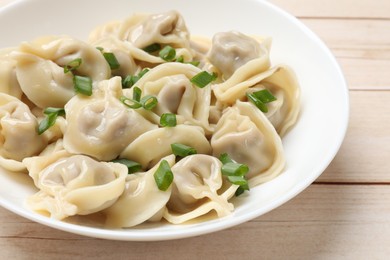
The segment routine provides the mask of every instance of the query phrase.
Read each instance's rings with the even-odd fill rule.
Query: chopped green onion
[[[206,71],[203,71],[193,76],[190,81],[197,86],[197,87],[202,88],[206,86],[217,78],[217,74],[214,72],[211,74]]]
[[[152,110],[153,108],[157,106],[158,102],[157,98],[155,96],[149,95],[147,95],[142,98],[141,98],[140,102],[143,108],[147,110]]]
[[[183,55],[182,55],[176,59],[176,62],[183,63],[191,64],[192,65],[196,67],[200,64],[200,61],[195,61],[185,62],[184,59]]]
[[[227,176],[228,180],[233,184],[241,186],[241,185],[245,185],[247,184],[247,180],[242,176]]]
[[[114,70],[120,68],[120,65],[115,55],[113,54],[115,53],[109,52],[103,52],[103,55],[109,65],[112,70]]]
[[[136,87],[134,87],[133,90],[133,100],[136,100],[134,101],[140,102],[141,98],[142,90],[140,88]]]
[[[64,73],[67,73],[74,70],[78,69],[82,63],[82,59],[81,58],[77,58],[71,61],[67,64],[65,65],[64,69]]]
[[[62,108],[58,108],[48,107],[42,112],[47,116],[39,123],[38,128],[38,134],[40,135],[50,128],[50,127],[54,125],[58,116],[61,115],[65,115],[65,110]]]
[[[235,196],[238,196],[242,194],[245,190],[249,190],[249,187],[248,182],[245,178],[245,175],[249,172],[249,168],[247,165],[243,164],[237,163],[228,156],[228,154],[224,153],[222,154],[221,154],[219,158],[223,165],[221,169],[222,174],[226,176],[227,176],[228,181],[232,183],[232,184],[239,185],[239,186],[235,193]]]
[[[242,192],[243,194],[245,190],[249,190],[249,185],[247,184],[245,185],[240,185],[236,191],[235,194],[236,197],[242,194]]]
[[[163,60],[168,61],[173,61],[175,59],[176,55],[176,50],[170,46],[168,45],[167,44],[159,53],[159,55]]]
[[[229,162],[223,165],[221,170],[223,175],[230,176],[244,176],[249,170],[248,166],[244,164],[237,163],[231,162]]]
[[[186,63],[190,64],[194,66],[197,67],[198,67],[198,66],[200,63],[200,61],[191,61]]]
[[[56,108],[52,107],[48,107],[44,109],[43,113],[47,115],[54,113],[56,113],[58,115],[65,115],[65,111],[64,108]]]
[[[182,54],[181,56],[180,56],[175,60],[177,61],[175,62],[184,63],[184,58]]]
[[[176,126],[177,122],[176,117],[176,115],[172,113],[163,113],[160,118],[160,125],[164,127],[172,127]]]
[[[96,49],[97,49],[101,52],[103,52],[104,48],[102,47],[98,47],[100,46],[96,47]]]
[[[42,134],[52,126],[54,125],[57,118],[58,114],[54,113],[50,113],[52,114],[49,114],[39,123],[38,128],[38,134],[40,135]]]
[[[146,74],[149,70],[148,68],[144,68],[138,75],[129,75],[124,79],[122,81],[122,88],[131,88],[140,78]]]
[[[168,162],[166,160],[162,160],[158,168],[154,174],[154,178],[158,188],[160,189],[158,190],[166,191],[169,187],[173,181],[174,177]]]
[[[266,104],[276,100],[276,97],[272,95],[272,94],[269,90],[265,89],[255,92],[246,94],[248,99],[254,104],[263,112],[265,113],[268,112],[268,108],[266,105]]]
[[[230,163],[234,163],[234,162],[229,156],[227,153],[224,153],[220,155],[219,159],[222,163],[223,164]]]
[[[73,78],[74,88],[76,93],[79,93],[84,95],[91,96],[92,94],[92,82],[91,78],[82,76],[75,75]]]
[[[124,164],[128,169],[128,174],[135,173],[135,172],[139,172],[142,168],[141,164],[138,163],[124,158],[119,158],[121,159],[117,159],[110,161],[112,162]]]
[[[185,157],[189,155],[196,154],[197,154],[197,152],[195,148],[182,144],[178,143],[174,143],[172,144],[171,145],[171,149],[174,155],[182,157]]]
[[[154,43],[150,45],[143,48],[144,51],[150,53],[151,53],[161,50],[161,45],[158,43]]]
[[[140,102],[133,99],[130,99],[124,96],[121,96],[120,98],[120,102],[121,102],[126,106],[130,108],[135,109],[142,107],[142,104]]]
[[[263,112],[266,113],[268,112],[268,108],[265,103],[264,103],[259,99],[252,93],[247,93],[246,95],[249,100],[258,108]]]
[[[255,92],[253,92],[254,97],[255,96],[264,103],[269,103],[273,101],[277,100],[275,96],[273,96],[271,92],[267,89],[265,89]]]

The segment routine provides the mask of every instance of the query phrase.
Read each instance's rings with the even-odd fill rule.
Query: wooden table
[[[129,258],[152,259],[156,258],[173,259],[178,256],[187,259],[240,259],[372,259],[389,259],[390,249],[390,0],[271,0],[277,5],[295,15],[322,38],[335,54],[343,69],[349,85],[351,106],[350,125],[344,142],[337,156],[323,174],[305,191],[284,205],[269,213],[239,226],[208,235],[180,240],[160,242],[131,242],[109,241],[80,236],[63,232],[35,223],[13,214],[4,209],[0,208],[0,259],[52,259],[57,257],[84,259],[120,259]],[[0,0],[0,6],[7,4],[13,0]]]

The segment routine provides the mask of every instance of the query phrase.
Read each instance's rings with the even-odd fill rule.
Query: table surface
[[[132,242],[110,241],[80,236],[60,231],[32,222],[0,208],[0,259],[51,259],[59,256],[75,259],[136,258],[149,259],[156,258],[169,259],[176,255],[188,259],[210,258],[287,259],[386,259],[390,253],[390,104],[390,95],[390,0],[272,0],[271,2],[294,15],[321,37],[335,55],[343,70],[349,85],[350,101],[350,123],[344,143],[333,161],[321,176],[306,190],[284,205],[264,215],[246,223],[223,231],[197,237],[172,241],[152,242]],[[0,0],[0,7],[9,3],[13,0]]]

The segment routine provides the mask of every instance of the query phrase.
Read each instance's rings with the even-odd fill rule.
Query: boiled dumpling
[[[143,48],[155,43],[168,44],[175,48],[184,47],[188,47],[189,41],[189,33],[187,29],[183,17],[176,11],[168,11],[168,12],[149,15],[142,15],[134,16],[130,18],[122,24],[121,31],[122,38],[132,42],[137,48]]]
[[[119,100],[122,94],[121,77],[114,77],[109,80],[99,82],[94,89],[92,95],[88,97],[78,95],[72,98],[65,106],[66,117],[68,122],[64,136],[64,147],[69,151],[73,153],[79,153],[89,155],[101,160],[109,161],[116,158],[124,149],[131,142],[140,135],[150,130],[157,128],[157,125],[152,124],[141,116],[133,109],[129,109],[123,104]]]
[[[209,110],[211,99],[211,87],[207,86],[203,88],[196,87],[189,81],[192,77],[201,72],[201,70],[192,65],[179,63],[166,63],[158,66],[152,69],[147,73],[137,82],[137,86],[142,90],[143,95],[150,95],[157,96],[158,100],[158,104],[153,111],[159,116],[164,113],[173,113],[177,115],[177,120],[180,125],[182,123],[201,126],[207,134],[212,132],[212,128],[209,123]],[[148,117],[148,112],[142,111],[145,117]]]
[[[30,111],[29,107],[15,97],[2,93],[0,93],[0,150],[0,156],[6,159],[11,159],[16,161],[20,161],[25,158],[39,154],[46,146],[48,141],[46,136],[38,135],[37,129],[38,127],[38,122],[35,116]]]
[[[17,62],[16,71],[17,79],[25,95],[36,105],[41,108],[52,107],[63,107],[75,94],[73,82],[73,77],[70,73],[66,74],[64,73],[64,69],[52,61],[44,59],[32,54],[19,52],[15,52],[13,56]]]
[[[33,54],[46,60],[50,60],[62,67],[64,67],[70,62],[77,58],[81,58],[82,62],[80,66],[75,71],[76,75],[88,76],[94,81],[98,81],[110,78],[111,72],[110,67],[101,52],[94,47],[80,40],[67,36],[46,36],[34,40],[34,41],[22,43],[19,47],[19,52]]]
[[[278,99],[267,104],[268,110],[265,114],[274,126],[279,134],[283,136],[292,125],[294,125],[298,117],[299,109],[299,105],[300,89],[294,72],[287,65],[281,65],[273,68],[262,73],[260,73],[244,81],[237,84],[231,84],[226,82],[219,85],[215,86],[214,92],[219,102],[227,104],[233,104],[237,99],[246,100],[246,94],[264,89],[268,90]]]
[[[22,93],[22,91],[16,77],[16,73],[15,69],[16,65],[16,61],[12,58],[10,54],[14,49],[13,48],[10,48],[6,49],[1,49],[0,52],[0,91],[1,93],[5,93],[17,97],[15,98],[21,99]]]
[[[269,121],[259,109],[250,103],[237,101],[236,105],[226,109],[216,127],[216,130],[211,139],[211,144],[214,156],[218,157],[225,152],[235,161],[239,163],[245,164],[249,167],[249,171],[246,176],[249,180],[250,187],[252,187],[260,183],[265,182],[275,177],[283,170],[285,163],[281,139]]]
[[[265,71],[269,66],[269,57],[268,50],[255,39],[236,31],[231,31],[229,32],[221,32],[214,35],[212,42],[211,48],[208,53],[207,58],[222,74],[224,79],[229,79],[237,70],[237,73],[240,78],[248,76],[256,71]]]
[[[171,155],[164,158],[152,168],[146,172],[135,173],[128,176],[126,180],[126,187],[123,193],[115,203],[113,206],[105,210],[107,216],[106,221],[106,225],[110,227],[131,227],[152,219],[157,215],[160,215],[154,221],[159,221],[162,216],[159,212],[164,210],[166,204],[170,197],[172,184],[166,191],[160,191],[155,182],[154,175],[162,160],[166,160],[170,166],[173,166],[175,162],[175,156]]]
[[[216,158],[210,155],[197,154],[186,157],[182,159],[171,168],[174,175],[172,194],[167,205],[167,209],[164,214],[164,218],[168,221],[175,224],[179,224],[206,214],[213,210],[217,213],[218,217],[223,217],[229,215],[233,210],[235,206],[227,201],[233,196],[239,186],[228,184],[227,188],[221,172],[222,163]]]
[[[123,192],[125,185],[125,180],[128,171],[126,166],[116,163],[108,163],[95,161],[89,157],[82,155],[75,155],[67,156],[61,151],[53,154],[53,160],[49,155],[25,161],[28,169],[40,191],[28,199],[27,203],[29,207],[36,211],[45,213],[56,219],[63,219],[70,216],[76,215],[85,215],[100,211],[112,205]]]
[[[180,143],[195,148],[198,153],[207,154],[211,153],[211,148],[209,143],[205,136],[202,128],[196,126],[184,125],[176,125],[178,126],[154,129],[141,135],[137,138],[120,154],[120,158],[126,158],[137,162],[142,165],[143,169],[147,169],[153,167],[162,158],[172,153],[171,146],[172,143]]]
[[[89,42],[93,43],[107,37],[114,37],[129,44],[132,56],[139,61],[146,62],[153,64],[166,62],[158,56],[152,55],[145,51],[143,51],[144,48],[156,43],[161,45],[161,47],[168,45],[176,49],[176,57],[182,56],[185,61],[192,61],[195,54],[190,45],[190,35],[187,29],[183,18],[177,11],[169,11],[164,13],[148,14],[137,13],[122,22],[113,22],[95,29],[89,36]]]
[[[132,53],[135,49],[130,45],[125,42],[121,41],[115,37],[106,37],[92,43],[93,46],[104,48],[103,49],[104,52],[110,52],[114,54],[120,66],[116,69],[112,70],[112,75],[116,76],[120,76],[124,78],[129,75],[134,75],[139,69],[134,60],[132,56]]]

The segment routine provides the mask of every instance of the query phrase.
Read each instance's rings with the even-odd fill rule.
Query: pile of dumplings
[[[38,192],[27,199],[26,205],[32,210],[58,220],[64,220],[72,216],[99,213],[104,215],[104,225],[110,228],[128,228],[150,221],[163,221],[178,224],[209,214],[215,214],[220,218],[234,212],[233,198],[239,185],[230,183],[221,172],[222,163],[219,156],[226,153],[233,161],[248,166],[249,170],[245,176],[250,188],[273,179],[284,170],[285,161],[281,137],[296,123],[299,112],[299,87],[293,71],[286,65],[271,66],[269,54],[271,41],[267,38],[254,37],[235,31],[216,33],[212,39],[191,36],[181,15],[176,10],[155,14],[135,14],[122,21],[115,21],[98,27],[91,32],[87,41],[82,41],[69,36],[48,36],[21,43],[18,47],[0,49],[0,165],[6,170],[30,175]],[[121,97],[133,98],[133,88],[123,88],[123,80],[130,75],[139,75],[146,67],[148,71],[134,84],[146,95],[155,96],[159,103],[152,109],[130,108],[121,101]],[[83,63],[72,73],[91,78],[93,93],[89,96],[78,93],[74,87],[73,74],[64,72],[64,67],[75,59],[81,59]],[[173,174],[173,181],[166,190],[158,189],[154,175],[162,160],[167,161]],[[267,104],[268,112],[263,112],[247,98],[247,94],[267,89],[277,99]],[[65,114],[57,117],[54,124],[40,135],[36,129],[46,116],[44,110],[50,107],[64,109]],[[173,47],[177,59],[168,61],[144,49],[154,44]],[[202,88],[195,85],[190,79],[204,71],[218,77]],[[174,156],[171,143],[180,143],[195,149],[197,153],[184,157]],[[141,164],[140,171],[129,174],[126,166],[114,160],[121,157]],[[176,114],[176,126],[164,127],[159,120],[163,113]],[[114,54],[121,67],[112,69],[103,55],[101,49]],[[251,196],[249,190],[240,196]]]

